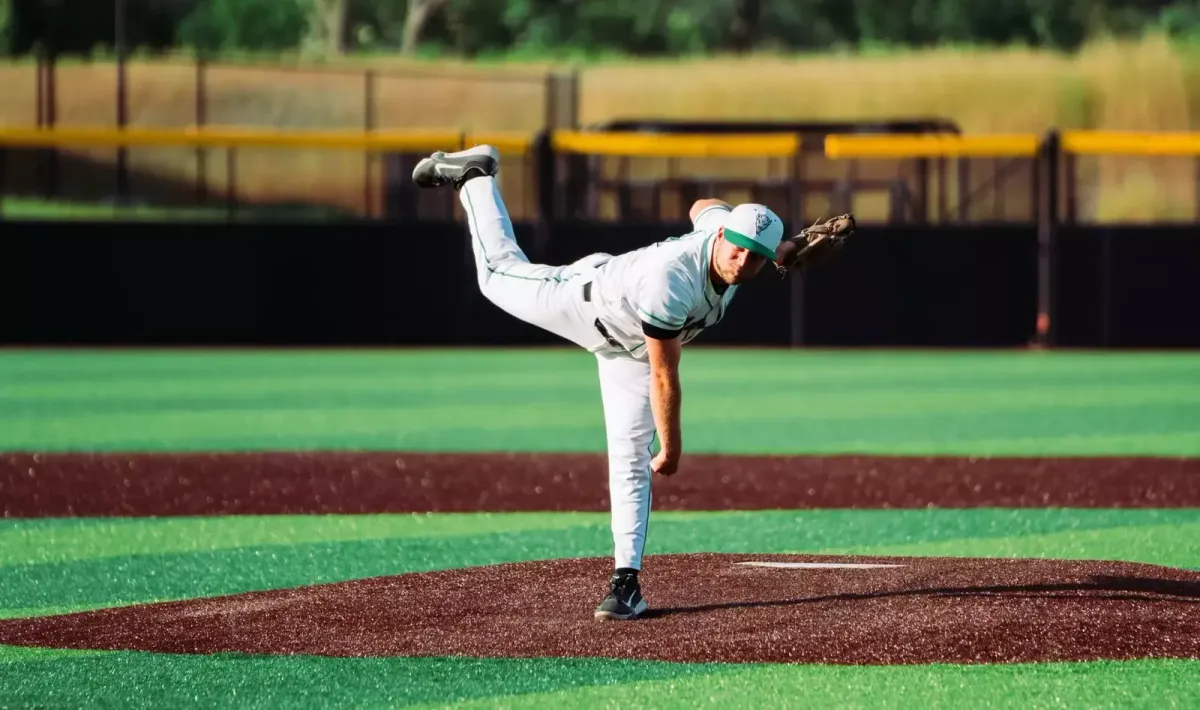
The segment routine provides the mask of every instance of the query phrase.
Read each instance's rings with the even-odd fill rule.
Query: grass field
[[[0,361],[0,450],[63,451],[305,449],[603,451],[603,422],[594,364],[576,351],[419,350],[403,354],[375,350],[361,353],[143,352],[129,354],[10,351]],[[688,451],[719,453],[840,453],[1001,455],[1200,455],[1200,356],[1172,353],[1127,355],[1050,353],[935,354],[918,352],[819,352],[702,350],[688,355],[680,370],[688,401],[683,413]]]
[[[948,48],[880,55],[719,57],[670,61],[597,61],[580,65],[579,121],[589,124],[624,118],[795,120],[868,120],[933,117],[954,120],[968,133],[1041,132],[1052,127],[1129,130],[1193,130],[1200,124],[1200,52],[1156,36],[1135,42],[1096,41],[1074,55],[1020,48],[999,50]],[[374,57],[346,60],[324,70],[286,71],[268,66],[211,68],[207,77],[209,123],[301,129],[363,127],[366,108],[363,68],[374,67],[382,72],[374,90],[378,128],[536,131],[545,124],[544,72],[572,68],[547,62],[433,62]],[[1195,214],[1194,170],[1189,159],[1107,157],[1082,161],[1080,214],[1099,221],[1157,218],[1182,219]],[[251,151],[243,161],[239,186],[245,200],[310,198],[356,210],[365,168],[362,156],[346,153]],[[195,70],[190,64],[137,61],[130,65],[130,123],[137,126],[186,126],[195,114]],[[58,73],[60,126],[112,125],[116,113],[113,64],[64,62]],[[35,75],[31,64],[0,66],[0,82],[7,90],[0,108],[0,125],[30,126],[34,120]],[[130,153],[131,165],[190,183],[195,172],[193,152],[184,150],[141,150]],[[113,160],[110,149],[82,152],[100,161]]]
[[[0,452],[342,450],[603,451],[603,434],[594,364],[584,353],[563,351],[163,352],[0,350]],[[1200,704],[1200,660],[872,667],[747,664],[687,664],[599,659],[347,658],[224,655],[199,656],[0,647],[0,706],[247,707],[615,707],[633,704],[661,707],[1186,707]],[[1200,357],[1193,354],[839,352],[697,350],[685,354],[683,368],[685,445],[694,453],[929,453],[975,455],[1200,455]],[[12,618],[503,562],[603,555],[611,541],[606,513],[555,513],[0,519],[0,617]],[[1200,570],[1200,512],[1195,509],[975,509],[702,511],[655,514],[650,555],[677,552],[786,552],[1128,560]]]

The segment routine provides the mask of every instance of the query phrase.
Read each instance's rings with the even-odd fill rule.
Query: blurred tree
[[[372,49],[383,48],[399,48],[407,6],[407,0],[347,0],[346,15],[345,19],[347,35],[354,35],[361,46]]]
[[[408,11],[404,22],[401,52],[406,55],[411,55],[415,53],[421,40],[423,30],[433,15],[445,7],[447,0],[408,0]]]
[[[345,54],[348,37],[348,18],[349,0],[308,0],[307,10],[309,14],[308,25],[311,39],[323,53],[332,56]]]
[[[12,24],[11,19],[12,14],[11,5],[11,0],[0,0],[0,55],[7,55],[10,53]]]
[[[209,0],[201,4],[181,23],[178,36],[184,44],[206,52],[226,50],[282,51],[297,48],[309,31],[310,15],[309,7],[295,0]]]
[[[948,43],[1023,44],[1069,50],[1098,35],[1127,35],[1163,29],[1178,37],[1200,36],[1200,2],[1196,0],[788,0],[128,0],[129,36],[132,47],[162,47],[181,43],[216,51],[224,49],[283,50],[312,44],[325,53],[342,53],[352,47],[389,48],[412,54],[423,48],[466,56],[496,53],[616,53],[643,55],[756,50],[818,50],[878,46],[924,46]],[[22,54],[38,46],[64,52],[89,53],[97,46],[111,46],[113,0],[0,0],[0,23],[6,19],[9,48]]]
[[[761,0],[738,0],[735,4],[734,17],[730,27],[728,40],[731,48],[740,53],[748,51],[753,48],[756,39],[759,20],[761,16]]]
[[[1160,17],[1160,23],[1164,30],[1172,37],[1191,41],[1200,40],[1200,4],[1184,3],[1179,3],[1165,9]]]
[[[9,50],[16,54],[25,54],[37,51],[61,55],[90,55],[99,50],[111,49],[115,43],[115,0],[4,0],[8,11],[8,28]],[[130,49],[165,50],[177,45],[177,31],[181,20],[206,0],[126,0],[126,42]]]

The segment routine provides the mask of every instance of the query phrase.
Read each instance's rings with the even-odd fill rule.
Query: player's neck
[[[708,273],[710,282],[717,294],[723,294],[729,285],[721,276],[716,268],[715,261],[715,250],[710,256]]]

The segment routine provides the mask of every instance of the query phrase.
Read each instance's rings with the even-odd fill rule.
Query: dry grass
[[[950,117],[970,132],[1039,130],[1058,121],[1058,87],[1069,73],[1068,64],[1049,55],[1022,51],[1012,51],[966,56],[946,51],[893,57],[877,57],[717,59],[682,64],[600,68],[590,70],[584,75],[581,111],[583,121],[599,121],[624,114],[638,113],[678,119],[698,116],[728,119],[877,119],[910,116]],[[1022,110],[1012,110],[1015,103],[1022,104]]]
[[[1036,50],[939,50],[873,57],[850,56],[715,58],[701,60],[598,64],[582,68],[580,120],[586,123],[633,117],[756,119],[871,119],[933,117],[952,119],[968,132],[1040,132],[1051,127],[1150,130],[1193,130],[1200,105],[1200,57],[1153,36],[1135,43],[1098,42],[1071,56]],[[434,65],[387,59],[343,63],[338,73],[286,71],[271,67],[210,69],[208,80],[209,123],[306,129],[362,127],[365,117],[363,68],[370,66],[384,73],[376,84],[377,125],[384,127],[537,130],[545,117],[544,66],[529,64],[483,68],[456,63]],[[1109,221],[1130,218],[1187,218],[1196,212],[1193,167],[1188,160],[1107,158],[1081,162],[1080,214]],[[239,189],[246,199],[300,199],[316,193],[324,201],[354,208],[362,205],[363,157],[345,154],[261,151],[240,159]],[[136,62],[130,68],[131,121],[136,125],[185,126],[195,115],[194,69],[188,64]],[[111,125],[115,117],[114,74],[111,64],[78,64],[59,67],[60,125]],[[5,87],[0,124],[28,125],[33,121],[34,85],[32,65],[0,66],[0,85]],[[194,169],[191,151],[143,151],[134,156],[135,165],[187,179]],[[220,162],[209,172],[220,182]]]

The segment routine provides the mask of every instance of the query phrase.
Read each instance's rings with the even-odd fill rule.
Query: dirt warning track
[[[654,611],[637,622],[595,622],[590,613],[602,594],[611,560],[600,558],[521,563],[422,573],[204,599],[126,607],[59,616],[0,621],[0,643],[82,649],[120,649],[196,654],[227,652],[345,656],[466,655],[480,657],[583,656],[695,662],[793,662],[859,664],[1021,662],[1147,658],[1200,658],[1200,573],[1148,565],[1116,562],[783,555],[698,554],[654,556],[643,575],[643,586]]]
[[[602,454],[499,453],[495,454],[270,452],[210,454],[0,454],[0,514],[7,517],[377,513],[491,511],[608,511],[607,462]],[[1048,507],[1200,507],[1200,458],[992,458],[889,456],[740,456],[688,455],[676,476],[655,479],[655,510],[691,510],[793,508]]]

